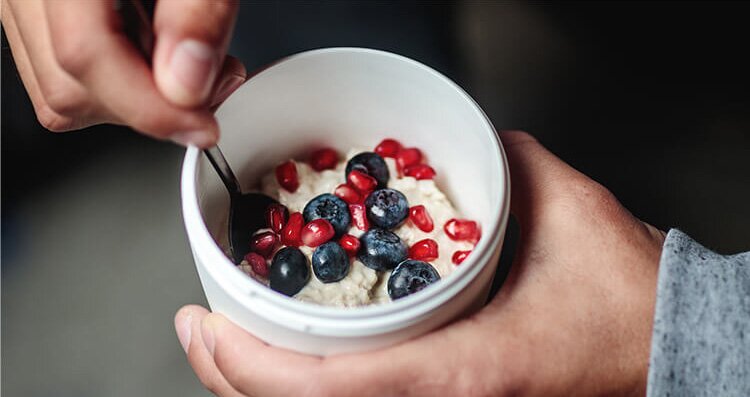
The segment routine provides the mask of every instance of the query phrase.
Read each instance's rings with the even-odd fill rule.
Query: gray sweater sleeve
[[[673,229],[668,233],[662,253],[659,272],[647,391],[647,396],[709,396],[713,397],[750,396],[750,252],[731,256],[722,256],[703,247],[678,230]]]

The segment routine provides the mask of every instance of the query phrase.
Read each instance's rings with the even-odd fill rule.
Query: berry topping
[[[274,257],[269,270],[269,274],[270,288],[278,292],[288,296],[293,296],[303,288],[308,282],[310,277],[310,273],[306,256],[297,247],[285,247],[278,251]]]
[[[391,229],[397,227],[408,217],[409,207],[406,197],[399,191],[387,188],[374,191],[369,195],[365,201],[365,206],[367,210],[367,217],[374,226],[385,229]]]
[[[428,262],[437,259],[439,255],[438,252],[438,246],[437,242],[431,239],[424,239],[415,243],[410,247],[408,256],[411,259],[419,260]]]
[[[386,230],[380,229],[372,229],[364,233],[360,238],[360,248],[357,257],[364,265],[374,270],[379,271],[391,269],[407,258],[407,247],[396,234]]]
[[[328,148],[324,148],[315,151],[311,154],[310,159],[310,164],[313,169],[317,171],[321,171],[329,169],[334,169],[338,161],[338,153],[334,149]]]
[[[480,239],[481,231],[478,224],[474,221],[468,220],[451,218],[453,219],[448,220],[444,226],[445,233],[452,239],[458,241],[467,241],[475,243]]]
[[[434,225],[433,221],[431,217],[424,206],[425,205],[418,205],[410,208],[409,215],[409,220],[418,228],[424,232],[429,233],[434,229]]]
[[[271,229],[276,233],[280,233],[287,221],[289,216],[289,212],[287,208],[283,205],[277,203],[273,203],[267,207],[265,215],[267,226]]]
[[[376,188],[378,184],[377,180],[366,173],[353,169],[347,176],[347,180],[350,185],[354,187],[358,191],[364,193],[370,192]]]
[[[416,148],[406,148],[399,151],[395,158],[399,170],[404,170],[411,165],[415,165],[420,163],[422,159],[422,154],[420,150]]]
[[[387,289],[388,293],[392,300],[396,300],[417,292],[434,283],[440,280],[440,276],[433,266],[428,263],[417,260],[406,260],[399,264],[393,271],[388,280]]]
[[[393,139],[384,139],[381,143],[377,145],[374,152],[382,157],[387,157],[394,158],[402,148],[401,143]]]
[[[341,199],[331,194],[325,193],[314,198],[304,207],[303,212],[305,222],[310,222],[316,219],[326,219],[333,227],[335,232],[335,236],[340,236],[348,231],[351,220],[347,203]]]
[[[281,231],[281,241],[284,245],[297,247],[301,245],[301,230],[304,224],[304,220],[302,214],[298,212],[290,214],[288,221]]]
[[[456,251],[452,256],[452,261],[455,265],[459,265],[460,264],[468,257],[471,252],[472,251],[469,250],[465,251]]]
[[[312,258],[312,267],[315,275],[322,283],[330,283],[339,281],[345,277],[348,273],[350,265],[349,258],[343,248],[337,242],[328,242],[319,246],[314,252]]]
[[[324,243],[334,237],[335,233],[334,229],[330,222],[321,218],[319,219],[315,219],[308,223],[302,228],[301,235],[301,240],[304,245],[311,247],[316,247]]]
[[[280,186],[286,190],[292,193],[296,191],[299,186],[298,174],[295,163],[290,160],[276,167],[275,172],[276,178]]]
[[[358,238],[354,236],[349,234],[344,234],[339,241],[339,245],[346,251],[348,255],[352,257],[356,255],[358,251],[360,246],[360,242]]]
[[[426,180],[433,179],[436,174],[433,168],[428,165],[422,164],[417,164],[406,167],[403,171],[404,175],[407,176],[413,177],[418,180]]]
[[[254,273],[262,277],[266,277],[269,275],[269,271],[267,263],[265,258],[258,254],[254,252],[249,252],[244,258],[248,263],[251,267]]]
[[[352,221],[353,224],[360,230],[365,231],[369,230],[370,225],[366,215],[366,209],[364,204],[350,204],[349,209]]]
[[[278,242],[278,238],[275,233],[270,231],[266,231],[253,235],[250,242],[250,250],[266,258],[273,254]]]
[[[342,184],[337,186],[333,193],[336,196],[340,198],[349,204],[353,204],[361,202],[362,196],[356,189],[351,186],[347,184]]]
[[[379,188],[386,187],[389,179],[389,172],[386,164],[382,157],[375,153],[369,152],[364,152],[356,155],[349,160],[346,166],[346,176],[348,181],[349,175],[353,170],[366,171],[367,174],[376,179]],[[355,166],[362,166],[365,168],[363,169]]]

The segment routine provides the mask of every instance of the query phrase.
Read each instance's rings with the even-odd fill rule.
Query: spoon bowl
[[[220,177],[230,196],[230,204],[228,218],[228,235],[232,261],[237,265],[241,263],[244,257],[250,250],[250,239],[253,232],[266,226],[264,217],[265,211],[270,204],[277,203],[274,199],[261,193],[253,192],[243,193],[235,175],[218,146],[214,146],[203,151]]]

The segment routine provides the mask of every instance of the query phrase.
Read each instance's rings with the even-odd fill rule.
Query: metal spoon
[[[269,205],[277,202],[272,198],[260,193],[251,192],[243,194],[236,178],[219,148],[216,146],[203,150],[210,162],[219,175],[227,189],[230,196],[230,205],[228,219],[228,234],[232,258],[235,264],[239,264],[250,250],[250,238],[254,231],[266,227],[264,214]]]
[[[228,219],[228,234],[232,259],[235,264],[239,264],[250,250],[250,238],[254,231],[266,226],[264,215],[268,206],[276,201],[270,197],[260,193],[243,193],[235,175],[218,146],[203,150],[227,189],[230,197],[230,205]],[[125,33],[141,52],[150,64],[155,40],[152,28],[152,19],[154,7],[154,1],[141,2],[137,0],[121,0],[116,3],[116,9],[123,21]]]

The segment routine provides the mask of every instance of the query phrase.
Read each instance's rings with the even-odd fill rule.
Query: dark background
[[[294,52],[329,46],[362,46],[392,51],[424,62],[458,82],[479,102],[499,129],[523,129],[532,133],[561,158],[611,189],[635,215],[665,230],[676,226],[718,252],[731,253],[750,249],[750,62],[747,55],[750,38],[750,6],[732,3],[567,3],[548,5],[517,3],[442,3],[438,5],[383,2],[270,2],[242,5],[231,49],[251,70]],[[9,396],[59,396],[206,395],[190,372],[171,328],[171,316],[182,303],[204,302],[182,226],[179,208],[178,175],[183,150],[167,143],[153,141],[120,127],[100,126],[80,132],[57,134],[46,132],[38,125],[3,38],[2,67],[2,392]]]

